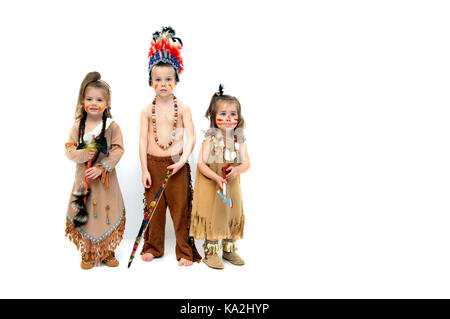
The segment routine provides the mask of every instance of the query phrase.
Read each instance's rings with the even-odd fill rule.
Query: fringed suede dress
[[[206,239],[210,241],[225,239],[236,240],[243,237],[243,232],[245,219],[242,201],[241,189],[239,176],[228,182],[225,200],[219,195],[216,182],[206,177],[197,170],[196,175],[190,233],[195,239]],[[207,165],[220,176],[223,176],[222,168],[229,164],[232,166],[238,166],[241,162],[239,151],[239,144],[245,141],[244,137],[238,136],[232,141],[225,142],[217,130],[209,129],[206,134],[206,140],[210,142],[210,150],[207,162]],[[228,199],[232,200],[232,207],[227,203]]]
[[[83,260],[91,263],[98,264],[109,256],[117,247],[122,239],[126,221],[124,204],[116,173],[115,167],[124,153],[123,140],[119,125],[112,120],[108,118],[106,124],[104,137],[106,138],[107,154],[99,153],[98,159],[92,165],[103,169],[103,173],[97,178],[93,180],[89,179],[88,184],[89,194],[87,198],[86,205],[89,216],[86,224],[76,228],[72,220],[79,210],[73,203],[76,195],[84,191],[85,173],[87,166],[87,149],[77,149],[79,121],[75,122],[70,132],[69,141],[66,145],[66,156],[71,160],[77,163],[76,168],[75,179],[69,201],[66,222],[66,235],[77,247],[81,251]],[[85,133],[83,139],[86,144],[90,143],[93,136],[99,136],[102,126],[102,122],[95,129],[90,132]]]

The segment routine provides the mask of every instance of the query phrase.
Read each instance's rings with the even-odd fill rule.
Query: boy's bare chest
[[[155,112],[153,113],[152,114],[150,120],[153,121],[153,117],[156,121],[157,125],[168,125],[173,126],[173,124],[175,120],[175,118],[179,119],[180,115],[179,110],[176,115],[173,108],[169,108],[161,109],[156,108]]]
[[[155,112],[151,111],[149,118],[149,122],[153,127],[153,123],[156,123],[157,128],[166,129],[164,128],[172,129],[176,120],[176,127],[180,127],[182,120],[182,115],[179,108],[176,114],[173,107],[164,108],[160,108],[156,107],[154,111]]]
[[[182,143],[184,134],[182,129],[183,127],[182,117],[183,115],[179,107],[176,116],[176,127],[174,131],[175,117],[174,109],[172,106],[167,108],[159,108],[156,106],[153,114],[152,109],[150,105],[149,124],[149,128],[148,133],[150,138],[148,145],[148,153],[158,156],[164,156],[169,149],[163,151],[161,147],[156,145],[158,140],[160,145],[167,145],[173,139],[172,145],[170,147],[170,151],[176,150],[176,152],[180,151],[180,147],[182,148],[183,143]]]

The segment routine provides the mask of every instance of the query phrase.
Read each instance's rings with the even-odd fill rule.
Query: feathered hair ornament
[[[221,83],[219,86],[219,89],[217,93],[216,91],[216,95],[219,96],[223,96],[223,91],[224,87]]]
[[[175,36],[175,30],[170,27],[163,27],[160,32],[157,31],[153,33],[151,45],[148,56],[150,60],[148,70],[150,74],[152,68],[160,62],[167,63],[171,64],[179,75],[184,69],[183,61],[181,55],[181,50],[183,45],[181,39]]]

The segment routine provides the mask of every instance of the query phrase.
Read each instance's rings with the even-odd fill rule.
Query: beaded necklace
[[[160,147],[165,150],[172,145],[173,142],[175,138],[177,119],[178,121],[178,108],[176,98],[177,97],[173,96],[174,108],[174,116],[173,129],[169,143],[165,145],[160,144],[157,136],[156,119],[155,109],[156,105],[156,96],[154,99],[152,105],[152,116],[153,132],[156,144]]]

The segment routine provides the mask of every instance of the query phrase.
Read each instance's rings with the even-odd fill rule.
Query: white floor
[[[422,298],[439,298],[448,297],[448,257],[442,252],[441,256],[432,248],[426,253],[426,247],[417,247],[417,254],[408,249],[398,251],[395,247],[384,251],[368,245],[366,251],[357,249],[357,245],[339,248],[332,241],[325,246],[320,241],[316,244],[305,242],[303,246],[281,246],[279,241],[273,245],[250,239],[241,241],[239,253],[245,258],[246,265],[238,267],[225,262],[225,270],[212,270],[202,262],[189,267],[178,267],[174,252],[174,241],[168,239],[165,256],[145,264],[137,255],[130,269],[126,269],[133,240],[124,240],[116,252],[121,265],[117,268],[102,266],[85,271],[79,268],[80,258],[73,244],[62,236],[52,242],[53,251],[35,250],[22,246],[20,251],[11,252],[13,247],[6,244],[3,257],[15,256],[2,261],[0,298],[186,298]],[[39,245],[44,237],[26,244]],[[197,246],[201,252],[201,242]]]
[[[210,269],[202,262],[189,267],[179,267],[174,254],[175,242],[169,239],[166,244],[166,255],[149,263],[143,262],[137,254],[130,269],[126,269],[133,242],[132,240],[124,240],[116,251],[116,255],[121,264],[116,268],[110,268],[103,265],[97,266],[90,270],[83,270],[79,267],[80,257],[73,244],[66,239],[55,241],[55,248],[58,252],[56,256],[45,258],[49,263],[43,262],[44,257],[38,252],[30,252],[28,256],[18,255],[2,272],[2,286],[9,289],[1,289],[0,298],[228,298],[232,296],[237,298],[266,297],[265,289],[259,290],[254,288],[261,285],[264,281],[259,275],[261,271],[260,265],[255,264],[256,260],[248,257],[246,266],[239,267],[224,261],[225,267],[222,271]],[[242,243],[240,251],[244,259],[247,251],[246,245]],[[203,255],[200,242],[197,243],[198,251]],[[142,247],[141,243],[138,253]]]

